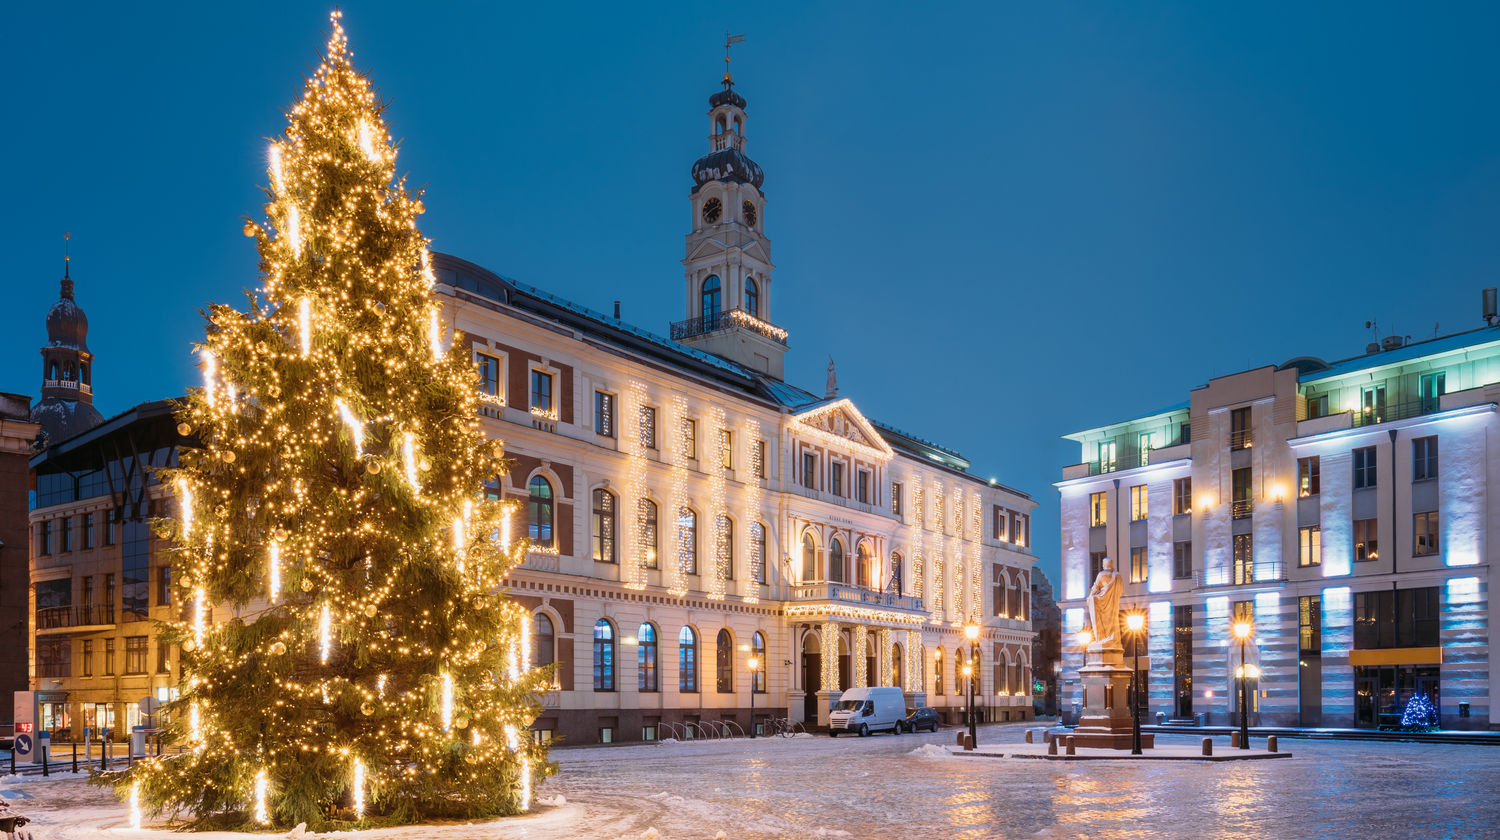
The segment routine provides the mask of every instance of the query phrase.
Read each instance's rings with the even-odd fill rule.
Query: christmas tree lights
[[[183,514],[159,525],[173,539],[175,596],[191,606],[183,619],[166,622],[161,639],[182,646],[180,697],[163,706],[169,734],[192,745],[99,777],[147,813],[187,813],[214,827],[289,827],[305,821],[313,829],[506,815],[527,810],[533,786],[552,770],[543,746],[519,735],[534,721],[553,675],[524,659],[527,610],[503,596],[504,579],[526,548],[508,541],[513,503],[485,496],[485,485],[506,471],[498,448],[479,426],[479,382],[463,342],[442,334],[428,244],[415,224],[424,207],[395,172],[395,152],[369,79],[355,69],[337,12],[325,57],[288,113],[288,129],[269,147],[266,222],[245,224],[260,254],[261,282],[246,311],[212,305],[202,348],[203,388],[188,399],[178,418],[199,441],[164,478],[178,492]]]

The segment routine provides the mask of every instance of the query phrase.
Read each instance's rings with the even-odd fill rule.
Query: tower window
[[[719,277],[715,275],[711,275],[703,282],[701,296],[701,315],[705,321],[705,326],[710,326],[710,322],[716,317],[721,310],[722,287]]]
[[[758,301],[758,287],[756,281],[752,278],[746,278],[745,285],[745,303],[744,307],[746,312],[754,316],[759,317]]]

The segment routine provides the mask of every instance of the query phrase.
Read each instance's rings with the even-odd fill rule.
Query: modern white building
[[[1500,549],[1489,537],[1500,521],[1500,413],[1500,332],[1489,304],[1484,328],[1417,343],[1391,337],[1359,356],[1331,363],[1307,356],[1214,379],[1168,410],[1068,435],[1081,446],[1081,462],[1064,468],[1060,483],[1064,638],[1085,628],[1084,597],[1104,557],[1113,557],[1126,585],[1124,608],[1147,613],[1140,677],[1148,681],[1147,714],[1185,720],[1202,713],[1215,723],[1237,721],[1240,645],[1231,632],[1235,620],[1254,622],[1253,638],[1245,645],[1252,722],[1274,725],[1375,727],[1397,725],[1407,702],[1419,692],[1434,700],[1446,728],[1489,728],[1497,675],[1490,665],[1489,644],[1496,608],[1488,593],[1488,572]],[[1064,706],[1076,696],[1080,652],[1076,641],[1066,641]]]

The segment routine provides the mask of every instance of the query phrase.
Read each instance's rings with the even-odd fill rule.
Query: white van
[[[892,686],[880,687],[859,687],[845,690],[830,714],[830,736],[835,737],[842,732],[855,732],[864,737],[873,731],[888,730],[900,735],[905,729],[906,708],[904,694],[901,688]]]

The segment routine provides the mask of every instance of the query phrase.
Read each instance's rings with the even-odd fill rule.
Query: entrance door
[[[818,720],[818,710],[817,693],[821,688],[821,656],[817,653],[803,652],[803,683],[805,688],[804,701],[804,721],[810,724],[815,724]]]
[[[1355,727],[1361,728],[1375,729],[1377,724],[1379,687],[1377,675],[1358,673],[1374,669],[1356,668],[1354,705]]]

